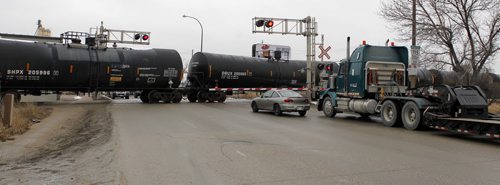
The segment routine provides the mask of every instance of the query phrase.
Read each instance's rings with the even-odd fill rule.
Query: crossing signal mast
[[[307,90],[308,88],[307,95],[310,100],[316,97],[316,93],[317,89],[314,89],[317,85],[314,78],[315,74],[312,66],[312,62],[315,61],[315,39],[318,35],[317,31],[318,29],[317,24],[314,17],[309,16],[303,19],[272,18],[266,17],[254,17],[252,20],[253,28],[252,33],[263,33],[274,34],[291,35],[306,36],[307,52]]]
[[[89,29],[90,37],[94,37],[97,45],[99,46],[106,47],[107,43],[115,43],[113,44],[120,43],[125,44],[150,45],[150,38],[151,32],[141,31],[124,30],[110,29],[104,27],[101,21],[101,26],[92,28]]]

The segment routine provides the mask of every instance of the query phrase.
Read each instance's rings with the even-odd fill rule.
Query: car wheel
[[[386,100],[382,105],[381,111],[380,115],[381,114],[382,121],[385,126],[390,127],[400,126],[401,124],[401,116],[400,111],[401,109],[399,105],[390,100]]]
[[[273,109],[274,114],[277,116],[283,115],[282,114],[282,112],[280,107],[279,104],[274,104]]]
[[[299,115],[302,117],[306,115],[307,111],[299,111]]]
[[[252,107],[252,111],[254,112],[258,112],[259,110],[257,106],[256,102],[252,102],[251,107]]]

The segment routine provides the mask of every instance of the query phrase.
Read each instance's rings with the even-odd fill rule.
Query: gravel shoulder
[[[49,104],[44,106],[52,106],[54,110],[52,115],[33,127],[26,133],[22,135],[16,136],[14,141],[0,143],[0,184],[117,184],[117,177],[115,167],[115,154],[114,149],[116,145],[113,138],[113,121],[108,110],[109,104],[106,103],[94,104],[80,104],[76,105],[60,104]]]

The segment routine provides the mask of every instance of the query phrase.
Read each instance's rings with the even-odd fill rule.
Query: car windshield
[[[296,92],[292,91],[281,91],[278,93],[280,93],[282,97],[302,97],[302,95]]]

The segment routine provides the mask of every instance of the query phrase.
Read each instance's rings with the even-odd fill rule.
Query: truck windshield
[[[296,92],[292,91],[281,91],[278,93],[280,93],[282,97],[302,97],[302,95]]]

